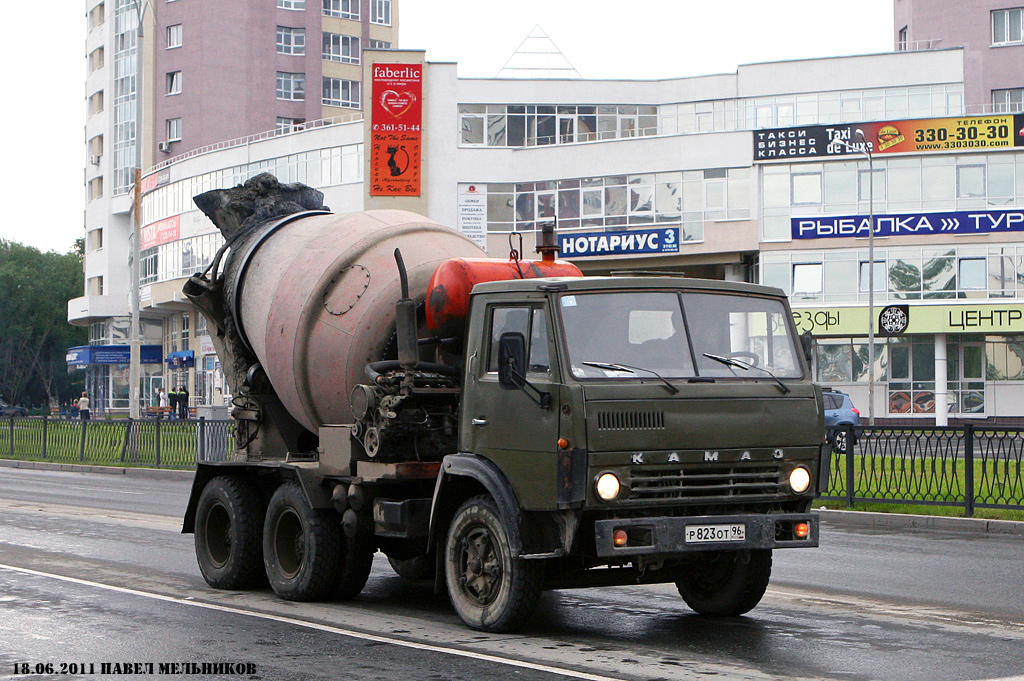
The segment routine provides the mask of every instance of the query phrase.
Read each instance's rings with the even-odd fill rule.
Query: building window
[[[89,62],[90,73],[95,71],[104,66],[104,48],[101,46],[90,53],[88,60]]]
[[[359,0],[323,0],[323,15],[328,16],[356,20],[360,20],[359,4]]]
[[[958,165],[956,169],[957,173],[957,198],[977,198],[986,196],[985,181],[985,165]]]
[[[166,95],[176,95],[182,92],[182,71],[174,71],[166,74]]]
[[[1024,88],[1015,88],[1017,89],[995,90],[992,91],[993,112],[997,113],[1019,113],[1024,112]]]
[[[303,129],[305,121],[305,119],[299,118],[277,117],[275,132],[278,134],[284,134],[294,132]]]
[[[874,291],[879,292],[885,292],[887,288],[886,264],[883,257],[882,262],[876,258],[874,265],[873,280],[871,282],[871,274],[868,261],[860,261],[859,266],[860,271],[859,276],[859,291],[863,293],[867,293],[873,284]]]
[[[392,45],[390,41],[379,40],[370,38],[368,41],[368,49],[391,49]]]
[[[103,194],[103,177],[99,176],[89,181],[88,186],[88,200],[93,200],[102,198]]]
[[[89,29],[91,30],[103,24],[105,20],[105,6],[102,2],[97,5],[89,12],[88,19]]]
[[[287,100],[305,100],[305,73],[299,73],[277,72],[276,79],[276,95],[278,99]]]
[[[391,26],[391,0],[371,0],[371,15],[370,19],[371,23]]]
[[[281,26],[277,26],[277,54],[300,55],[305,55],[305,30],[302,28],[293,28]]]
[[[986,258],[961,258],[959,261],[959,284],[958,288],[962,290],[983,290],[987,288]]]
[[[791,180],[792,205],[803,205],[820,203],[822,199],[822,178],[821,173],[793,173]]]
[[[992,45],[998,45],[1011,44],[1024,42],[1024,8],[1015,8],[991,11],[992,23]]]
[[[87,280],[87,285],[88,295],[93,296],[103,296],[103,276],[98,276],[96,277],[92,277]]]
[[[183,42],[183,28],[181,24],[167,26],[167,49],[178,48],[182,46]]]
[[[102,240],[103,233],[102,229],[97,229],[88,231],[86,241],[86,250],[90,252],[101,249],[103,246],[103,238]]]
[[[277,7],[281,9],[294,10],[305,10],[305,0],[277,0]]]
[[[102,112],[104,108],[104,94],[102,90],[100,90],[89,97],[88,104],[89,114],[92,115]]]
[[[908,48],[908,28],[909,27],[905,26],[898,31],[897,42],[896,47],[897,51],[906,51]]]
[[[99,158],[104,153],[104,139],[102,133],[90,139],[88,143],[88,152],[90,156],[94,158],[97,163]]]
[[[355,81],[324,77],[323,83],[322,105],[356,108],[360,108],[360,83]]]
[[[360,61],[359,38],[351,36],[329,33],[323,33],[323,49],[322,56],[324,60],[345,63],[358,64]]]
[[[174,118],[166,120],[166,126],[167,142],[181,141],[182,137],[182,118]]]

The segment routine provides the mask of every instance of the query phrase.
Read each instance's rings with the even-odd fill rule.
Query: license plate
[[[745,524],[741,523],[715,525],[687,526],[685,530],[685,542],[691,544],[696,543],[719,542],[736,542],[745,540]]]

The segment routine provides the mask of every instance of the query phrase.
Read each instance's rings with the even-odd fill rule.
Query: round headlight
[[[620,480],[612,473],[604,473],[598,477],[595,486],[595,490],[598,497],[604,501],[611,501],[618,497],[621,489]]]
[[[797,493],[803,493],[809,488],[811,480],[810,474],[806,468],[802,467],[797,467],[790,472],[789,483],[792,490]]]

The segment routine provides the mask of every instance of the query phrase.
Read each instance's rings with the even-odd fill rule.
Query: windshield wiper
[[[741,368],[745,370],[756,369],[765,373],[773,379],[784,395],[792,390],[787,386],[773,373],[767,369],[743,362],[735,359],[712,354],[706,352],[702,355],[719,362],[727,366]]]
[[[658,373],[650,369],[628,365],[611,363],[584,361],[582,365],[590,366],[601,369],[615,371],[621,371],[629,373],[635,373],[635,371],[643,371],[652,374],[662,381],[662,382],[671,394],[679,393],[679,389],[674,386]]]

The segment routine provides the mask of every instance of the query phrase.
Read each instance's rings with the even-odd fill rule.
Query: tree
[[[87,330],[67,323],[67,300],[81,295],[84,287],[81,253],[74,250],[61,254],[54,251],[42,252],[35,248],[0,239],[0,327],[0,394],[13,403],[37,403],[70,399],[74,391],[81,390],[81,376],[67,374],[65,358],[66,348],[87,343]]]

